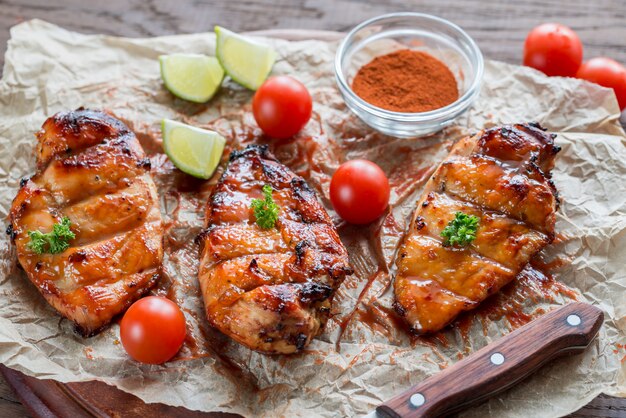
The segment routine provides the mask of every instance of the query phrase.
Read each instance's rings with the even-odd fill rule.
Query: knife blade
[[[511,387],[553,359],[564,354],[580,352],[589,346],[597,334],[603,322],[604,314],[598,307],[576,301],[547,313],[483,348],[439,373],[428,378],[384,403],[368,414],[364,418],[430,418],[454,413],[480,402]]]

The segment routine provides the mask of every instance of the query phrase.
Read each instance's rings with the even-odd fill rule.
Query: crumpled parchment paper
[[[83,339],[72,332],[72,326],[53,311],[17,266],[14,251],[6,235],[0,239],[0,362],[30,375],[67,382],[96,379],[112,384],[149,402],[161,402],[197,410],[234,412],[249,416],[352,416],[366,413],[381,402],[554,307],[575,299],[597,304],[607,313],[599,337],[584,354],[557,360],[511,390],[462,415],[476,417],[562,416],[581,407],[601,392],[626,397],[626,272],[626,137],[620,125],[616,100],[611,91],[574,79],[548,78],[532,69],[487,61],[482,92],[473,109],[442,133],[427,139],[392,139],[373,132],[347,111],[335,86],[332,65],[336,44],[317,41],[290,42],[270,39],[280,55],[273,72],[292,74],[306,84],[314,98],[314,115],[307,127],[294,141],[270,144],[277,157],[310,182],[334,217],[356,273],[345,281],[335,298],[333,319],[302,355],[270,357],[247,350],[206,325],[196,279],[198,248],[193,239],[201,229],[203,206],[220,172],[208,182],[194,181],[176,170],[161,152],[159,122],[166,117],[217,130],[228,139],[227,150],[265,140],[251,117],[251,93],[229,81],[209,104],[197,105],[174,99],[161,84],[157,55],[176,52],[214,53],[214,34],[198,34],[145,39],[132,39],[76,34],[41,21],[30,21],[12,28],[0,91],[0,214],[5,218],[21,178],[34,173],[34,134],[49,115],[81,106],[106,109],[128,123],[150,155],[166,222],[164,276],[156,292],[174,298],[185,311],[190,337],[176,359],[164,366],[141,365],[129,360],[120,344],[117,323],[94,338]],[[474,312],[461,317],[453,326],[432,337],[410,339],[391,311],[394,251],[424,183],[453,141],[473,131],[503,123],[537,121],[559,134],[557,141],[563,148],[557,159],[554,180],[563,200],[557,221],[558,239],[535,262],[547,275],[520,278]],[[373,159],[385,169],[392,184],[391,213],[382,221],[364,229],[344,225],[330,208],[327,191],[331,174],[342,161],[358,157]]]

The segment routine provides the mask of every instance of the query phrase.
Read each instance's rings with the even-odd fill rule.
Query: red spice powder
[[[359,69],[352,83],[352,88],[355,93],[364,100],[373,105],[384,109],[399,112],[425,112],[443,107],[457,100],[459,96],[456,79],[447,66],[431,55],[424,52],[405,49],[377,57]]]

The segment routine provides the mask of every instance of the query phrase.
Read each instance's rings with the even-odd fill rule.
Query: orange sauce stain
[[[387,236],[400,237],[404,234],[404,228],[399,224],[395,218],[392,213],[388,213],[384,218],[380,228],[377,233],[384,230]]]
[[[357,310],[355,318],[361,323],[366,325],[372,330],[380,333],[384,335],[390,340],[394,339],[393,335],[395,330],[404,330],[405,332],[409,332],[407,323],[393,310],[386,307],[382,306],[375,302],[372,302]]]
[[[406,156],[403,161],[399,161],[395,167],[388,175],[390,185],[397,195],[402,196],[406,195],[412,192],[418,187],[428,180],[437,166],[432,165],[424,166],[419,164],[421,160],[410,157],[415,154],[410,149],[403,154]],[[402,153],[400,150],[400,156]]]
[[[470,341],[470,331],[472,324],[473,319],[471,315],[461,315],[461,317],[453,323],[453,327],[459,331],[461,338],[464,343],[464,354],[467,355],[470,353],[471,347],[469,343]],[[487,330],[485,326],[483,326],[483,333],[486,337],[487,334]],[[456,356],[461,359],[463,355],[460,353]]]
[[[431,348],[432,352],[436,357],[435,361],[430,357],[430,353],[425,353],[421,356],[424,361],[438,366],[440,370],[442,370],[448,367],[448,362],[444,356],[440,352],[437,347],[434,343],[423,338],[420,338],[420,345],[427,346]]]
[[[615,354],[619,354],[621,350],[622,352],[626,351],[626,345],[617,343],[616,345],[615,343],[616,349],[613,350],[614,355]],[[620,359],[620,363],[622,363],[622,364],[626,362],[626,354]]]
[[[561,260],[557,259],[549,263],[545,263],[535,260],[519,274],[515,281],[504,288],[497,294],[485,301],[477,310],[477,314],[484,320],[494,321],[505,318],[513,330],[528,323],[542,312],[535,311],[531,314],[524,312],[523,308],[527,300],[537,305],[540,301],[554,303],[558,295],[570,299],[577,300],[578,294],[557,280],[550,274],[550,270],[566,264]]]
[[[93,349],[94,348],[88,347],[87,347],[83,349],[85,355],[88,360],[94,360]]]
[[[421,337],[422,341],[429,341],[434,346],[448,348],[449,344],[448,340],[444,333],[439,332],[428,336],[425,336]]]
[[[363,299],[367,294],[371,286],[379,275],[385,273],[379,269],[376,273],[367,278],[368,281],[361,291],[354,306],[357,306],[354,310],[346,315],[339,323],[339,327],[340,331],[337,339],[336,346],[336,350],[340,352],[340,343],[343,336],[349,324],[352,320],[360,311],[360,306]],[[372,323],[376,323],[377,321],[373,319]],[[367,319],[368,314],[365,314]]]

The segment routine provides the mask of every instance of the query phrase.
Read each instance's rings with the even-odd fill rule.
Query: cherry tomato
[[[358,224],[367,224],[381,216],[387,208],[390,194],[390,187],[388,179],[382,169],[374,163],[366,160],[356,159],[342,164],[336,171],[332,177],[330,185],[330,196],[333,207],[340,216],[349,223]]]
[[[617,98],[620,110],[626,109],[626,67],[616,61],[609,58],[602,57],[598,57],[583,63],[576,76],[579,78],[593,82],[605,87],[612,88]]]
[[[572,30],[566,26],[554,23],[546,23],[533,28],[527,37],[524,46],[524,56],[523,61],[524,65],[529,66],[541,71],[549,76],[563,76],[574,77],[576,74],[582,62],[583,52],[583,46],[577,34]]]
[[[149,296],[137,301],[129,308],[122,319],[120,326],[121,341],[128,354],[137,361],[150,364],[161,364],[172,358],[179,350],[182,345],[186,335],[185,318],[179,307],[173,302],[163,297]]]
[[[289,138],[300,131],[310,119],[312,111],[312,99],[306,87],[300,81],[288,76],[276,76],[270,78],[262,84],[255,94],[253,100],[253,114],[258,125],[268,136],[280,139]]]

